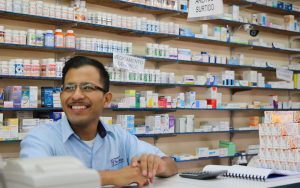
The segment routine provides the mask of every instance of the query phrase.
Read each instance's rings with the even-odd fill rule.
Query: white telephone
[[[100,187],[100,176],[96,170],[88,169],[78,160],[74,158],[70,157],[47,157],[45,158],[39,158],[17,159],[8,160],[7,163],[3,169],[3,173],[6,184],[6,188],[96,188]]]

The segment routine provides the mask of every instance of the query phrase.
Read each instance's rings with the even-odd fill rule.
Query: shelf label
[[[219,16],[223,14],[224,10],[223,4],[223,0],[189,0],[189,4],[188,19],[189,21],[198,20],[207,20],[212,18],[212,16]]]
[[[276,71],[276,78],[279,79],[287,81],[292,81],[293,79],[293,71],[287,70],[288,69],[277,68]]]
[[[117,53],[114,53],[113,56],[113,66],[117,68],[120,68],[128,70],[134,70],[138,72],[140,71],[144,71],[145,59],[140,58],[131,56],[129,55]]]

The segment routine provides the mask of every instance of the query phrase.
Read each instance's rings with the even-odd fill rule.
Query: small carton
[[[210,155],[208,154],[209,148],[207,147],[199,147],[201,148],[196,148],[196,155],[200,158],[208,157]]]

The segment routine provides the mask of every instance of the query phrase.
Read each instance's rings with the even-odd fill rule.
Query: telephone
[[[96,170],[88,169],[82,164],[79,160],[72,157],[46,157],[44,158],[37,158],[15,159],[8,160],[6,164],[3,169],[3,173],[5,181],[6,188],[100,188],[100,176]]]

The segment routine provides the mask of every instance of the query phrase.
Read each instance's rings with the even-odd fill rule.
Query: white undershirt
[[[93,147],[94,141],[95,141],[96,137],[94,139],[87,141],[83,140],[81,140],[91,148]]]

